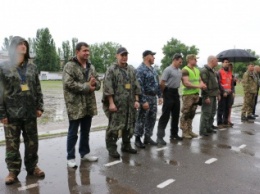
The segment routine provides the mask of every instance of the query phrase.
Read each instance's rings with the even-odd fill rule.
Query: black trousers
[[[232,98],[232,94],[227,95],[227,97],[223,97],[223,94],[221,94],[221,98],[219,102],[218,102],[217,119],[217,124],[219,125],[224,124],[228,124],[228,118],[230,105]]]
[[[255,97],[255,103],[252,114],[256,115],[255,114],[256,107],[257,105],[258,99],[259,87],[257,90],[257,93]]]
[[[170,117],[171,115],[171,136],[179,135],[178,134],[178,130],[179,130],[178,126],[179,122],[180,106],[180,97],[178,91],[178,89],[165,88],[164,92],[163,93],[163,99],[164,101],[162,109],[162,114],[159,120],[158,127],[157,137],[159,138],[163,138],[165,135],[165,129],[168,123]]]

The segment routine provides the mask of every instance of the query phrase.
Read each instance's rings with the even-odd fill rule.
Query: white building
[[[54,72],[41,71],[39,77],[40,80],[62,80],[62,73]]]

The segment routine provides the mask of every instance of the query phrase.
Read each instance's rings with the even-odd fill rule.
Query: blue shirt
[[[142,94],[140,96],[140,103],[144,103],[147,102],[147,96],[155,96],[157,95],[160,99],[162,96],[162,95],[159,84],[159,80],[158,75],[154,68],[152,67],[147,67],[143,62],[137,69],[137,78],[141,87]]]

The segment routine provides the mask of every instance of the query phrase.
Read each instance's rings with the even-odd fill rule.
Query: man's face
[[[120,53],[122,54],[117,54],[116,57],[119,64],[126,64],[128,59],[128,53]]]
[[[217,66],[218,64],[218,59],[217,58],[213,58],[212,60],[212,64],[213,68]]]
[[[147,58],[148,56],[148,61],[151,65],[154,64],[154,59],[155,59],[154,55],[148,55]]]
[[[175,66],[179,68],[182,64],[183,60],[182,58],[178,58],[180,59],[175,59],[174,62]]]
[[[251,72],[255,71],[254,70],[254,65],[253,64],[249,64],[248,66],[248,70]]]
[[[22,54],[25,55],[27,51],[26,43],[24,42],[22,42],[18,44],[16,48],[16,50],[18,54]]]
[[[80,50],[81,51],[76,51],[76,54],[79,59],[84,60],[88,60],[90,54],[90,50],[89,47],[83,46],[82,46]]]
[[[229,61],[228,60],[224,60],[222,64],[223,68],[228,68],[229,66]]]
[[[190,58],[189,63],[190,65],[195,66],[197,65],[197,59],[195,58],[191,59]]]

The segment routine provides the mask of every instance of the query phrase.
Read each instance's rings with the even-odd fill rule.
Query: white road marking
[[[157,184],[157,188],[160,188],[161,189],[165,187],[174,182],[175,182],[175,179],[169,179],[163,182],[158,185]]]
[[[163,148],[158,148],[155,150],[160,151],[167,149],[169,148],[167,147],[161,147]]]
[[[208,160],[204,163],[206,164],[210,164],[218,160],[216,159],[218,158],[212,158]]]
[[[245,143],[244,145],[243,143],[240,147],[239,145],[239,149],[242,149],[246,147]]]
[[[33,183],[35,184],[26,185],[28,186],[23,186],[18,188],[18,191],[22,191],[36,187],[40,186],[39,185],[38,183]]]
[[[220,131],[224,131],[228,129],[226,128],[221,128],[223,129],[217,129]]]
[[[111,162],[104,165],[106,167],[112,166],[122,162],[122,160],[117,160],[112,162]]]

